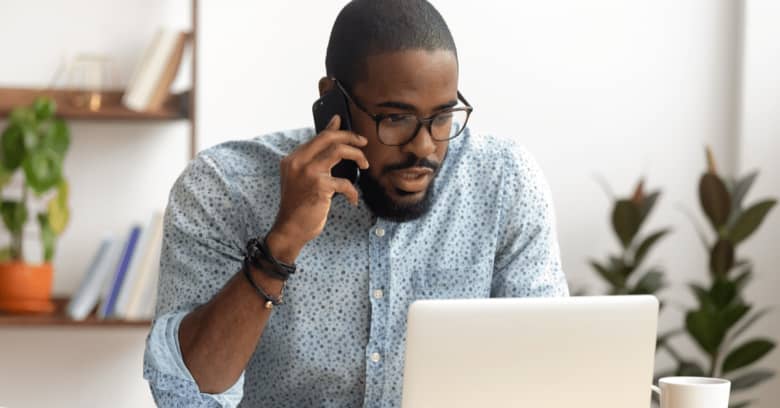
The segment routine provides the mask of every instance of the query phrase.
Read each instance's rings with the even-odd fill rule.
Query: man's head
[[[426,213],[430,205],[430,191],[437,171],[444,159],[448,146],[448,141],[435,140],[428,126],[422,126],[408,143],[398,146],[383,144],[377,133],[377,121],[370,115],[413,114],[420,118],[429,118],[458,103],[458,61],[454,42],[447,26],[440,14],[426,0],[354,0],[343,9],[337,18],[331,34],[326,60],[327,77],[320,80],[320,94],[335,87],[334,78],[343,85],[353,100],[369,113],[350,103],[353,130],[369,139],[369,144],[363,149],[371,167],[361,174],[360,184],[365,202],[377,216],[398,221],[415,219]]]

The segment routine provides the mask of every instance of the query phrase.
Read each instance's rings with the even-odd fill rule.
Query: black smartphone
[[[316,101],[315,101],[312,108],[314,118],[316,134],[319,134],[327,125],[335,114],[339,115],[341,119],[340,130],[352,130],[348,100],[338,86],[336,86]],[[331,169],[332,176],[344,178],[348,180],[353,184],[357,183],[360,175],[360,171],[356,163],[351,160],[342,160]]]

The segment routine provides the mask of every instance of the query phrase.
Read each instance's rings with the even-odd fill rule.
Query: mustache
[[[424,158],[419,158],[412,154],[407,156],[405,160],[399,163],[393,164],[388,165],[383,168],[381,174],[384,175],[394,171],[401,170],[414,167],[421,167],[428,168],[436,172],[441,164]]]

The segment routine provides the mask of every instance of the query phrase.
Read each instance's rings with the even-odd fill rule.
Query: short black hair
[[[439,50],[446,50],[454,52],[457,62],[457,52],[453,38],[447,25],[440,13],[427,0],[353,0],[344,7],[337,17],[331,32],[326,58],[326,71],[328,76],[337,79],[349,87],[364,78],[364,64],[367,57],[389,52],[419,49],[430,51]]]

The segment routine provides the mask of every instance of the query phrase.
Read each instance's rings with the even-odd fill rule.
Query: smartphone
[[[335,86],[334,88],[326,93],[314,103],[312,109],[314,118],[316,134],[319,134],[327,125],[335,114],[339,115],[341,119],[341,124],[340,129],[351,131],[351,117],[347,98],[342,92],[339,87]],[[356,163],[351,160],[342,160],[331,169],[332,176],[344,178],[348,180],[353,184],[357,184],[360,175],[360,171]]]

